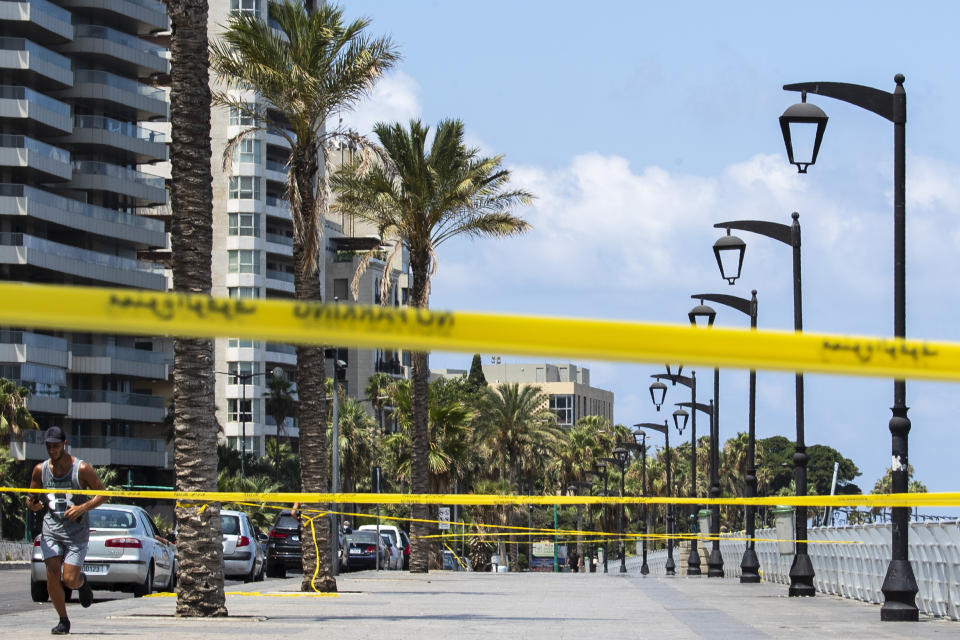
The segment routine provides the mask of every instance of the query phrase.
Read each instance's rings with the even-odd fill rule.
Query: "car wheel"
[[[169,592],[176,593],[178,565],[174,565],[170,576],[168,585],[166,590]]]
[[[140,597],[151,594],[153,590],[153,585],[154,567],[152,561],[148,568],[146,576],[143,583],[134,587],[133,593],[134,597]]]
[[[46,582],[37,582],[31,581],[30,587],[32,600],[35,602],[46,602],[49,597]]]
[[[252,582],[256,580],[256,560],[254,559],[250,569],[249,573],[243,576],[243,582],[248,583]]]
[[[265,575],[266,565],[265,561],[261,562],[260,570],[255,577],[255,581],[260,582],[264,581]]]
[[[267,577],[281,578],[285,578],[286,573],[285,566],[281,564],[280,565],[270,564],[268,563],[266,570]]]

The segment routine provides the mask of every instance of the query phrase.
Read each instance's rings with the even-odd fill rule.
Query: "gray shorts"
[[[60,539],[56,539],[42,534],[40,538],[40,548],[44,560],[59,556],[62,556],[64,564],[82,567],[88,550],[88,541],[77,542],[73,541],[64,541]]]

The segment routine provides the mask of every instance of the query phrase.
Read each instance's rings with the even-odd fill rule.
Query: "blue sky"
[[[431,301],[432,308],[682,323],[697,291],[747,296],[758,289],[760,328],[792,329],[791,257],[789,248],[769,239],[741,234],[748,245],[743,277],[733,288],[720,279],[711,249],[721,220],[762,219],[789,223],[791,211],[799,211],[803,233],[804,328],[812,332],[892,335],[892,125],[872,113],[829,99],[810,96],[830,117],[819,160],[806,176],[787,164],[777,117],[799,98],[781,85],[809,80],[852,82],[892,91],[896,72],[907,78],[907,332],[910,337],[957,341],[958,287],[953,279],[960,247],[960,161],[955,148],[960,132],[956,28],[960,4],[930,1],[910,8],[890,2],[806,3],[675,3],[528,1],[353,0],[344,4],[347,15],[373,18],[372,33],[392,35],[405,59],[379,83],[371,98],[343,118],[364,132],[377,120],[461,118],[471,142],[490,154],[504,154],[517,183],[539,196],[534,206],[519,212],[534,225],[530,234],[510,240],[454,241],[441,246]],[[890,464],[891,381],[812,375],[806,377],[806,442],[831,445],[855,461],[864,474],[856,482],[867,491]],[[960,399],[955,384],[910,382],[907,392],[911,420],[910,461],[931,491],[958,490],[953,473]],[[652,408],[647,388],[657,365],[580,362],[591,369],[593,385],[615,392],[615,420],[625,424],[662,419]],[[758,372],[757,437],[794,434],[793,375]],[[721,437],[746,430],[747,372],[721,371]],[[470,355],[435,353],[431,366],[468,368]],[[718,307],[717,325],[746,326],[747,317]],[[689,399],[675,388],[667,402]],[[703,367],[697,374],[706,383],[711,372]]]

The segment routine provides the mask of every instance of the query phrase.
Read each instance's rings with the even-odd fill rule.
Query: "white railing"
[[[815,587],[818,592],[878,604],[884,601],[881,589],[891,555],[891,524],[870,524],[841,527],[817,527],[809,529],[808,553],[815,571]],[[960,523],[956,521],[910,523],[909,556],[918,586],[917,605],[921,612],[934,616],[960,620]],[[775,529],[758,529],[755,537],[767,540],[755,542],[763,581],[789,585],[789,571],[794,556],[778,554]],[[726,577],[740,576],[740,562],[745,546],[743,540],[724,540],[720,543]],[[666,550],[648,552],[648,565],[651,575],[663,576],[666,559]],[[634,556],[627,559],[628,573],[639,573],[641,558]],[[675,548],[674,559],[679,573],[682,562]]]

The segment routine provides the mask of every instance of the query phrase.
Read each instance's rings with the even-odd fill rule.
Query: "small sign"
[[[450,507],[439,507],[438,511],[439,529],[442,530],[448,530],[451,528],[450,521],[451,515],[450,511]]]

